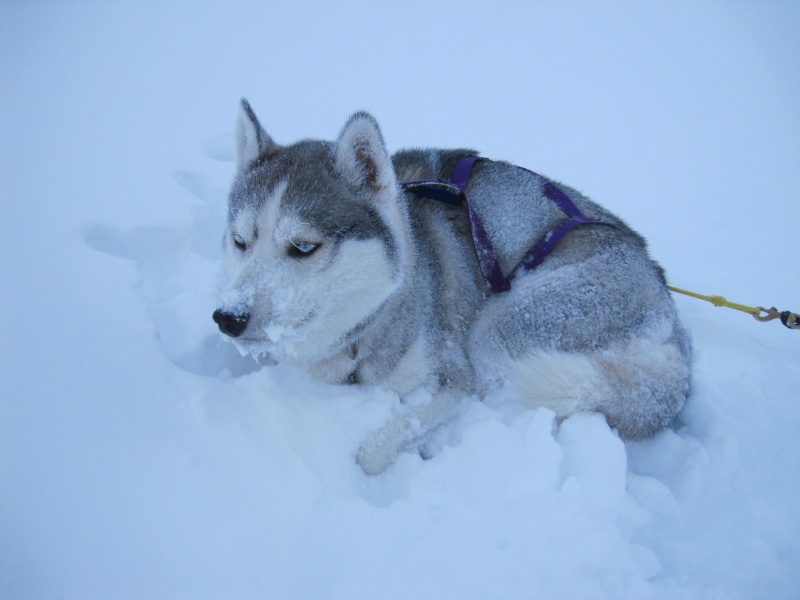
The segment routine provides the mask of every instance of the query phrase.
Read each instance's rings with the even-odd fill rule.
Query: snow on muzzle
[[[219,328],[221,332],[231,337],[239,337],[245,330],[250,319],[250,314],[254,296],[253,286],[230,289],[223,294],[220,305],[213,313],[212,318]]]

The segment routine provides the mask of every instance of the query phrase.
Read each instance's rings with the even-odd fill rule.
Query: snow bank
[[[258,365],[220,338],[210,317],[222,285],[219,244],[232,165],[231,129],[239,95],[248,95],[279,142],[306,136],[332,137],[350,111],[366,106],[377,115],[392,148],[411,144],[470,145],[574,184],[620,213],[646,235],[675,282],[742,301],[799,309],[800,284],[780,257],[793,257],[799,248],[790,211],[795,210],[800,158],[800,81],[793,77],[800,12],[792,5],[569,4],[564,6],[410,4],[388,7],[199,6],[175,4],[2,4],[0,184],[3,334],[0,367],[0,598],[793,598],[800,582],[800,437],[800,341],[797,334],[689,299],[676,298],[697,350],[693,394],[675,427],[645,442],[623,443],[598,415],[578,414],[557,426],[549,410],[523,411],[504,389],[477,403],[441,437],[441,451],[429,461],[407,454],[384,476],[366,478],[353,461],[360,440],[384,420],[399,399],[388,391],[316,384],[282,366]]]

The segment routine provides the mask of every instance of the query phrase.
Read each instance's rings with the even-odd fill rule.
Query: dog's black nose
[[[238,314],[227,312],[220,310],[215,310],[212,318],[218,325],[221,332],[233,337],[238,337],[245,329],[249,320],[249,313]]]

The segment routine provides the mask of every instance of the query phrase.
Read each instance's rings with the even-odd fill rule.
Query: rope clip
[[[766,322],[776,319],[780,319],[783,325],[791,329],[800,329],[800,316],[794,313],[787,311],[780,312],[777,308],[773,307],[769,309],[761,307],[757,307],[759,313],[752,313],[755,319],[761,322]],[[764,316],[759,315],[761,312],[766,313]]]
[[[775,319],[781,316],[779,311],[774,306],[768,309],[761,307],[757,307],[759,313],[753,313],[753,317],[760,322],[767,322]],[[767,314],[764,316],[759,315],[762,312]]]

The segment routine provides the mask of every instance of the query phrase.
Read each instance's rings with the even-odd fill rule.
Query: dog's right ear
[[[266,149],[274,145],[273,141],[260,124],[254,112],[246,99],[242,98],[237,121],[236,134],[236,148],[237,172],[241,172],[248,168],[252,162]]]
[[[352,188],[356,190],[367,190],[376,198],[395,198],[397,194],[397,183],[392,164],[376,119],[366,112],[357,112],[351,116],[345,125],[335,145],[335,164],[337,169]]]

